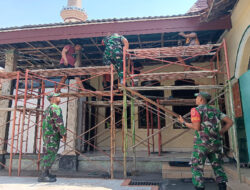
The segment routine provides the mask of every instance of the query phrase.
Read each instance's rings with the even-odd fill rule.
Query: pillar
[[[76,153],[76,144],[77,140],[76,137],[78,136],[77,133],[78,129],[77,128],[79,119],[78,118],[78,112],[79,108],[77,108],[82,106],[78,104],[83,101],[81,101],[77,98],[73,97],[69,97],[68,100],[67,124],[67,133],[66,144],[65,149],[63,153],[64,156],[60,159],[59,164],[59,168],[63,170],[77,170],[78,164],[78,157]],[[76,51],[77,56],[76,58],[75,67],[77,67],[81,66],[81,50],[77,50],[79,51]],[[69,93],[74,92],[75,92],[75,88],[69,87]],[[70,80],[69,84],[71,87],[71,85],[76,83],[76,80]]]
[[[7,147],[7,145],[8,144],[4,143],[4,140],[8,138],[8,127],[9,125],[7,123],[10,117],[9,116],[8,111],[0,111],[0,162],[4,163],[5,161],[4,155],[5,155]],[[7,50],[5,53],[5,72],[11,72],[16,70],[17,62],[17,54],[15,49],[10,49],[12,50]],[[9,95],[11,94],[12,80],[5,80],[2,85],[2,95]],[[6,108],[11,107],[11,102],[8,100],[1,100],[0,103],[0,108]]]

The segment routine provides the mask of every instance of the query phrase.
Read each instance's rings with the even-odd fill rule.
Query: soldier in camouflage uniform
[[[191,109],[191,123],[186,123],[180,115],[179,120],[180,122],[189,128],[195,129],[194,146],[191,161],[192,180],[194,185],[196,189],[201,190],[205,189],[204,185],[203,174],[203,170],[206,159],[208,158],[214,171],[215,177],[220,190],[226,190],[227,177],[222,167],[222,139],[221,135],[222,135],[232,126],[233,122],[232,120],[220,111],[212,107],[206,103],[210,101],[211,97],[208,93],[202,92],[195,94],[196,98],[196,104],[199,106]],[[226,122],[225,126],[220,130],[218,123],[222,120]]]
[[[105,50],[103,56],[103,61],[104,65],[108,65],[113,64],[115,67],[118,73],[118,77],[119,77],[121,83],[122,83],[123,73],[123,51],[124,49],[127,50],[129,46],[129,44],[126,38],[116,33],[114,34],[113,34],[104,38],[102,42],[103,45],[105,45]]]
[[[47,98],[50,102],[50,104],[47,108],[44,113],[43,120],[43,127],[42,125],[43,133],[43,152],[44,156],[41,160],[41,165],[42,173],[40,177],[38,179],[39,182],[55,182],[56,180],[56,176],[49,173],[49,171],[51,168],[55,160],[57,152],[59,148],[60,143],[60,139],[63,138],[64,143],[66,140],[66,130],[64,126],[62,112],[61,108],[58,106],[60,102],[60,94],[56,93],[50,93]]]

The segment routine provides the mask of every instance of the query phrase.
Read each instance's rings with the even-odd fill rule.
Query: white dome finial
[[[63,18],[64,22],[83,22],[87,20],[87,16],[86,12],[82,9],[82,0],[68,0],[68,4],[66,8],[65,6],[61,12],[61,17]]]

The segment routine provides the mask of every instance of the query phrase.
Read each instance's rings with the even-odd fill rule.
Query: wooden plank
[[[155,48],[135,49],[130,49],[126,51],[131,54],[131,59],[144,59],[148,57],[149,58],[157,58],[176,57],[191,57],[197,55],[213,55],[216,53],[211,51],[216,47],[220,46],[222,44],[205,44],[207,45],[203,45],[183,46],[167,47],[159,48]]]
[[[158,102],[162,105],[169,106],[192,106],[196,105],[196,103],[195,99],[171,99],[173,100],[169,99],[171,100],[161,100]]]
[[[195,99],[171,99],[167,100],[160,100],[160,105],[171,106],[188,106],[186,105],[191,106],[196,105],[195,103]],[[90,101],[85,103],[93,106],[104,107],[109,107],[110,105],[111,104],[107,101]],[[114,101],[114,106],[123,106],[122,101]],[[143,101],[142,103],[140,103],[137,102],[133,104],[136,106],[144,105]],[[131,105],[131,101],[128,101],[127,105]]]
[[[0,74],[0,78],[3,79],[14,79],[17,77],[17,73],[19,73],[15,71],[13,72],[7,72],[3,71],[3,73],[1,70]]]
[[[156,106],[157,107],[158,107],[167,113],[173,116],[178,117],[180,116],[176,113],[170,110],[159,104],[155,102],[150,99],[147,98],[139,93],[128,88],[123,85],[119,84],[119,86],[121,86],[132,94],[132,96],[134,95],[139,97],[145,101],[150,103],[151,104]]]
[[[98,66],[94,67],[82,67],[74,68],[56,69],[50,69],[32,70],[31,69],[30,74],[35,74],[44,77],[48,77],[65,76],[69,76],[82,75],[80,76],[87,75],[92,75],[109,73],[110,71],[110,66]]]
[[[225,87],[222,85],[197,85],[195,86],[147,86],[131,87],[127,87],[130,88],[132,90],[140,91],[141,90],[145,91],[156,90],[187,90],[202,89],[202,90],[207,89],[221,89]]]
[[[142,81],[158,80],[162,81],[163,80],[174,80],[188,78],[205,78],[212,77],[217,70],[213,70],[215,71],[193,71],[175,72],[171,72],[153,73],[145,74],[135,75],[131,75],[132,78],[138,79]]]

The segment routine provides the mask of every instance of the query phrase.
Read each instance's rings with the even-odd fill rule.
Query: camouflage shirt
[[[123,36],[117,35],[112,34],[112,35],[105,37],[103,41],[106,48],[105,50],[110,49],[114,50],[118,50],[122,51],[123,47],[123,41],[125,38]]]
[[[58,137],[66,135],[66,128],[65,130],[63,119],[62,112],[61,108],[58,105],[54,104],[50,104],[46,109],[43,116],[44,116],[43,123],[43,136],[58,136]]]
[[[221,144],[221,136],[219,132],[220,131],[219,127],[219,123],[226,115],[217,109],[212,107],[208,105],[201,105],[199,106],[191,109],[191,118],[192,122],[193,122],[197,121],[201,123],[201,126],[200,131],[195,131],[195,135],[194,142],[195,145],[202,145],[210,147],[219,148],[220,148]]]

